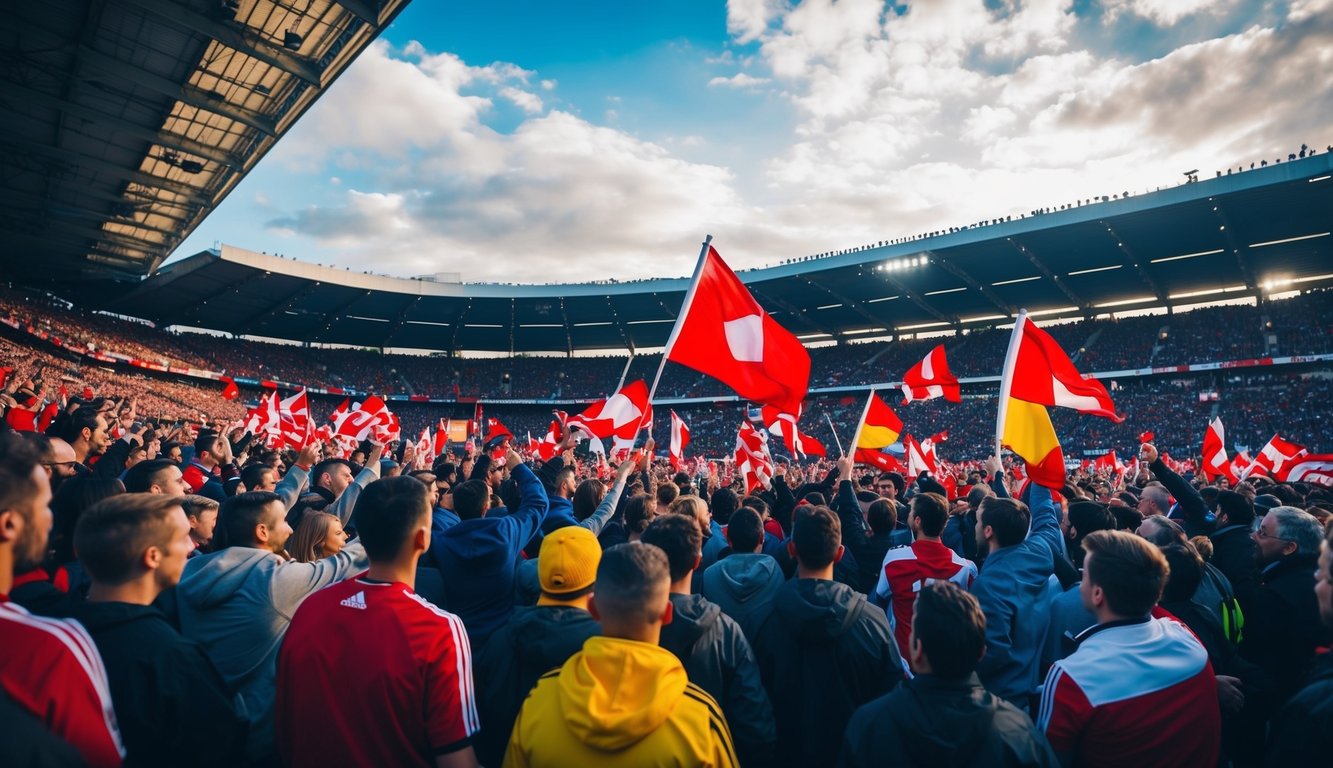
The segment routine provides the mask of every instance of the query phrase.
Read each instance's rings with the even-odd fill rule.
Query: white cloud
[[[1235,4],[1235,0],[1105,0],[1104,5],[1108,22],[1126,14],[1140,16],[1162,26],[1172,26],[1187,17],[1202,13],[1218,15],[1231,9]]]
[[[543,103],[540,97],[533,93],[510,86],[500,88],[499,95],[513,103],[525,112],[532,114],[540,113],[543,109]]]
[[[751,89],[769,82],[769,78],[762,78],[754,77],[743,72],[727,77],[715,77],[709,80],[708,87],[724,87],[738,89]]]
[[[900,12],[872,0],[811,0],[798,5],[752,0],[728,5],[728,25],[739,53],[726,59],[745,71],[708,82],[713,88],[763,86],[788,104],[796,128],[790,136],[749,156],[719,154],[738,143],[709,124],[651,141],[616,128],[637,124],[618,95],[583,107],[597,118],[583,118],[538,95],[555,89],[537,73],[502,61],[481,67],[411,44],[397,53],[382,42],[372,46],[274,151],[275,161],[317,179],[343,178],[319,207],[273,195],[271,230],[309,243],[309,259],[402,274],[458,270],[466,280],[538,282],[687,274],[703,233],[712,233],[729,262],[740,268],[1028,211],[1035,208],[1171,184],[1183,168],[1214,169],[1282,155],[1303,143],[1327,144],[1333,87],[1322,77],[1333,42],[1331,0],[1297,0],[1289,14],[1217,39],[1204,36],[1157,57],[1136,56],[1128,43],[1091,48],[1081,42],[1112,28],[1074,15],[1071,0],[930,0]],[[494,118],[496,99],[514,103],[523,111],[516,126]],[[714,151],[711,164],[686,160]]]

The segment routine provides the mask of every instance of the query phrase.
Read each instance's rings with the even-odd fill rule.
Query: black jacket
[[[904,766],[1006,768],[1024,766],[1059,766],[1058,759],[1042,734],[1036,729],[1028,715],[985,690],[974,673],[964,680],[949,681],[930,675],[918,676],[857,710],[847,728],[839,759],[841,768],[866,768],[883,765],[892,756],[893,764]]]
[[[762,623],[754,645],[761,676],[773,704],[778,736],[775,766],[826,766],[834,761],[846,723],[857,707],[887,692],[904,679],[904,669],[884,611],[870,604],[863,596],[842,583],[817,579],[798,579],[785,583],[778,592],[771,615]]]
[[[82,623],[92,637],[105,664],[115,711],[127,754],[124,766],[174,766],[182,764],[229,766],[241,763],[247,722],[233,707],[236,700],[201,646],[178,633],[156,607],[114,602],[87,602],[74,605],[68,614]]]
[[[1256,544],[1250,534],[1250,527],[1243,525],[1228,525],[1213,532],[1210,536],[1214,550],[1209,562],[1226,576],[1239,603],[1244,616],[1249,616],[1257,596],[1258,585],[1256,562]]]
[[[476,657],[474,674],[477,706],[481,727],[473,742],[480,764],[489,766],[501,764],[515,721],[524,701],[542,674],[561,666],[582,647],[587,639],[601,634],[600,626],[585,609],[569,606],[536,606],[517,609],[504,626],[494,633]]]
[[[1333,730],[1333,653],[1324,653],[1319,656],[1305,687],[1300,690],[1272,722],[1267,753],[1267,765],[1273,767],[1326,765],[1329,760],[1328,736]]]
[[[1174,498],[1178,506],[1181,517],[1180,522],[1186,533],[1191,538],[1198,535],[1208,535],[1213,531],[1215,520],[1208,511],[1206,503],[1195,488],[1158,458],[1148,468]]]
[[[840,481],[835,509],[840,519],[843,544],[852,554],[857,564],[858,590],[864,594],[870,595],[875,592],[886,553],[894,545],[894,530],[876,536],[870,528],[862,512],[851,481]],[[898,543],[902,543],[902,537],[898,537]],[[910,544],[910,535],[905,537]]]
[[[689,681],[704,689],[718,702],[730,727],[738,755],[743,765],[767,765],[771,760],[775,735],[772,710],[767,692],[762,685],[752,649],[739,625],[715,604],[696,594],[688,595],[672,593],[673,619],[661,629],[660,645],[677,656],[684,665]]]
[[[1281,705],[1298,690],[1317,647],[1325,643],[1325,633],[1321,623],[1317,599],[1314,592],[1314,577],[1318,556],[1314,554],[1298,554],[1286,557],[1261,574],[1261,582],[1254,605],[1246,615],[1241,651],[1243,656],[1263,668],[1273,680],[1274,708]]]

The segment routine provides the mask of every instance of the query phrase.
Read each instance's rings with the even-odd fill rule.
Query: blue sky
[[[1333,84],[1321,55],[1333,46],[1333,0],[945,0],[897,5],[863,0],[636,3],[443,2],[415,0],[178,250],[184,256],[220,241],[315,262],[402,276],[451,271],[466,281],[555,282],[685,275],[706,232],[733,266],[748,267],[1123,190],[1142,191],[1176,183],[1182,168],[1218,169],[1285,155],[1304,142],[1321,147],[1333,141]]]

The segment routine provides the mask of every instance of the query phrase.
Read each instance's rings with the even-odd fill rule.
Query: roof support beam
[[[51,147],[37,143],[5,138],[0,138],[0,143],[52,158],[74,167],[81,166],[110,174],[125,181],[157,189],[183,197],[189,203],[200,206],[210,205],[209,199],[205,197],[200,189],[166,178],[124,168],[116,164],[66,149]]]
[[[83,206],[53,200],[37,195],[23,194],[0,188],[0,200],[13,210],[32,210],[34,215],[39,215],[43,212],[56,218],[101,222],[153,232],[168,237],[175,236],[177,231],[157,228],[128,218],[113,218],[114,214],[106,210],[96,210]],[[95,198],[128,205],[133,205],[124,199],[109,195],[91,194]],[[176,221],[181,221],[173,217],[166,217]]]
[[[235,335],[247,335],[259,323],[279,311],[284,311],[288,309],[297,301],[315,290],[319,283],[307,282],[292,292],[245,318],[233,326]]]
[[[315,331],[315,341],[326,341],[323,337],[324,331],[330,330],[333,323],[337,320],[342,318],[346,310],[359,301],[374,292],[370,290],[357,290],[354,294],[328,311],[323,315],[325,329]]]
[[[116,0],[121,3],[133,5],[156,17],[182,28],[212,38],[223,45],[275,67],[296,77],[317,88],[322,87],[322,73],[319,67],[309,59],[296,55],[258,35],[247,26],[226,24],[198,13],[186,6],[167,0]]]
[[[960,323],[959,317],[946,315],[935,308],[919,293],[888,273],[880,270],[873,270],[873,274],[877,275],[910,300],[929,315],[942,322],[958,327]]]
[[[567,355],[572,357],[573,348],[571,326],[566,309],[564,297],[561,297],[559,302],[563,327],[566,339],[566,347]]]
[[[373,0],[333,0],[339,5],[366,23],[377,29],[381,26],[379,4]]]
[[[60,97],[0,79],[0,97],[6,97],[29,103],[42,105],[57,110],[70,117],[88,121],[111,133],[119,133],[173,150],[190,154],[224,165],[240,168],[243,161],[239,157],[194,140],[176,134],[139,127],[94,109],[72,103]]]
[[[877,327],[887,327],[887,321],[871,314],[859,303],[815,281],[804,275],[798,275],[801,280],[811,286],[825,293]]]
[[[932,261],[982,294],[990,303],[1007,316],[1012,317],[1017,314],[1017,309],[1003,301],[992,289],[973,278],[970,274],[936,251],[927,250],[923,251]]]
[[[407,299],[399,310],[395,321],[391,323],[389,329],[380,345],[381,348],[388,346],[393,337],[404,325],[408,317],[410,310],[415,307],[423,297],[419,295],[415,296],[408,295]]]
[[[789,313],[797,316],[808,325],[833,338],[841,338],[841,333],[836,329],[813,319],[802,309],[790,303],[760,292],[751,284],[748,288],[751,293],[770,304],[778,307]]]
[[[1246,256],[1246,250],[1242,247],[1231,223],[1223,210],[1220,201],[1210,198],[1210,203],[1220,223],[1228,247],[1234,255],[1245,284],[1250,293],[1256,296],[1260,295],[1259,287],[1254,277],[1254,273]]]
[[[229,103],[219,94],[215,95],[189,84],[180,84],[89,48],[81,46],[78,50],[81,61],[88,65],[81,68],[78,77],[83,80],[108,83],[113,85],[118,81],[124,81],[234,121],[269,136],[277,134],[276,121],[253,110]]]
[[[1042,260],[1025,245],[1013,237],[1007,237],[1006,240],[1017,250],[1028,259],[1033,266],[1055,285],[1059,288],[1069,301],[1079,308],[1085,318],[1092,316],[1092,310],[1090,305],[1073,291],[1064,280],[1049,269]]]
[[[1103,220],[1101,222],[1105,227],[1107,233],[1115,241],[1118,248],[1126,259],[1126,263],[1134,268],[1141,279],[1163,305],[1169,305],[1168,293],[1151,277],[1142,261],[1125,243],[1124,239],[1112,228],[1110,224]]]

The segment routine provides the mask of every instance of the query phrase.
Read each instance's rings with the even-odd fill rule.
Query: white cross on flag
[[[567,427],[580,430],[587,435],[602,440],[615,437],[617,448],[627,443],[631,445],[641,427],[651,427],[653,419],[651,405],[648,401],[648,388],[643,380],[638,380],[622,388],[619,392],[604,400],[594,403],[581,413],[568,419]]]

